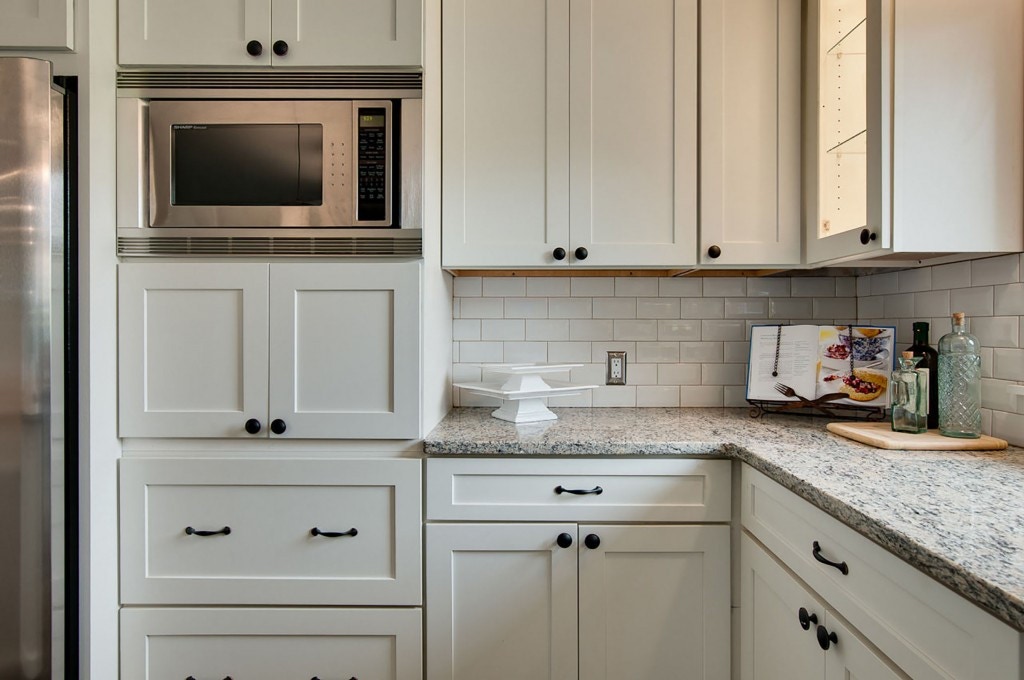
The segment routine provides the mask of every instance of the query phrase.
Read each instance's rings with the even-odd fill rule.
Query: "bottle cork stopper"
[[[913,358],[914,355],[912,351],[903,351],[901,354],[902,358],[907,359]]]
[[[953,312],[952,317],[953,323],[958,325],[963,324],[965,316],[965,312]]]

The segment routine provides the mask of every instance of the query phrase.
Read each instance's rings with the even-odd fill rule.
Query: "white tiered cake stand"
[[[493,417],[515,423],[534,422],[557,419],[557,415],[546,406],[543,399],[554,396],[575,396],[598,385],[577,385],[562,381],[543,378],[543,374],[568,371],[584,364],[478,364],[484,372],[507,376],[503,382],[458,383],[454,385],[477,395],[502,398],[502,406],[492,413]]]

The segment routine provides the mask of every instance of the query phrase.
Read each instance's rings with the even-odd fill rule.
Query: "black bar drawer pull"
[[[834,562],[827,559],[821,555],[821,550],[822,550],[818,541],[814,541],[812,547],[812,555],[817,561],[823,564],[837,568],[843,575],[848,575],[849,571],[848,565],[845,561],[841,562]]]
[[[315,527],[310,530],[310,534],[315,537],[318,536],[322,536],[332,538],[347,536],[354,536],[358,535],[358,530],[354,527],[344,532],[323,531],[316,527]]]
[[[575,495],[599,495],[603,493],[603,488],[600,486],[596,486],[592,489],[567,489],[560,485],[555,487],[554,492],[557,494],[567,493]]]
[[[219,530],[198,530],[188,525],[185,529],[185,534],[190,535],[194,535],[204,537],[218,535],[229,535],[231,532],[231,527],[226,526]]]

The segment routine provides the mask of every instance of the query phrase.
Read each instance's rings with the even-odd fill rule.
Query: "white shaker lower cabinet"
[[[428,525],[426,535],[427,677],[431,679],[517,680],[630,678],[636,680],[672,678],[715,680],[729,677],[730,634],[729,539],[729,521],[729,462],[723,461],[428,459],[427,464]]]
[[[308,263],[296,264],[234,263],[133,263],[119,265],[119,435],[125,437],[413,438],[419,435],[420,343],[420,262],[397,263]]]
[[[230,678],[238,680],[349,680],[422,680],[421,615],[420,610],[318,609],[136,609],[121,610],[121,677],[125,680],[204,680]]]
[[[741,539],[741,613],[741,677],[745,680],[836,680],[898,680],[908,677],[874,652],[799,582],[750,538],[744,535]]]
[[[864,678],[874,680],[910,678],[917,680],[1005,680],[1022,677],[1021,634],[747,465],[742,472],[741,621],[741,680]]]

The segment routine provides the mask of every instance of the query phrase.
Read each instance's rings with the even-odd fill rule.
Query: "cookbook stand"
[[[780,401],[770,400],[758,400],[746,399],[751,406],[749,414],[751,418],[759,418],[766,414],[783,414],[813,416],[826,416],[830,418],[867,421],[882,421],[886,419],[887,413],[887,408],[823,402],[816,400]]]

